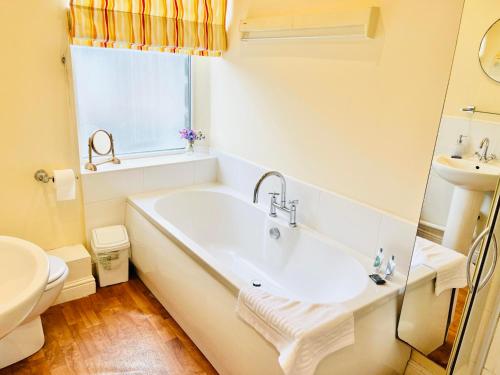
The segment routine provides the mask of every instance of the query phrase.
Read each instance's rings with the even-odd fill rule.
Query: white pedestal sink
[[[0,236],[0,339],[5,336],[20,324],[27,316],[37,303],[47,284],[49,273],[49,262],[46,253],[39,247],[27,241],[12,237]]]
[[[500,165],[497,161],[492,161],[488,163],[483,163],[473,159],[454,159],[448,156],[440,155],[433,160],[432,166],[438,175],[455,186],[442,244],[447,247],[457,250],[465,254],[467,253],[472,241],[479,213],[484,200],[485,196],[489,197],[488,193],[493,192],[496,188],[500,172]]]

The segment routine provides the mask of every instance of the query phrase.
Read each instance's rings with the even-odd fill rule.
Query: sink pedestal
[[[454,249],[466,255],[471,245],[482,204],[485,196],[485,192],[469,190],[456,186],[454,190],[442,243],[446,247]]]

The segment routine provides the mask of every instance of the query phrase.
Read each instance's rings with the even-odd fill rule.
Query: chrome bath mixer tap
[[[258,180],[254,189],[253,199],[253,203],[258,203],[258,196],[261,184],[267,178],[271,176],[279,177],[281,184],[281,193],[271,192],[270,209],[269,215],[272,217],[276,217],[277,215],[276,211],[277,209],[285,212],[289,214],[289,227],[296,227],[296,208],[299,200],[292,200],[288,202],[289,206],[287,206],[286,195],[286,181],[283,175],[276,171],[271,171],[266,173]],[[277,196],[280,196],[280,202],[278,203]]]

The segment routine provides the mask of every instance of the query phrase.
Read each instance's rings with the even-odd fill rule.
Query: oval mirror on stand
[[[112,136],[107,131],[103,130],[97,130],[91,137],[91,142],[92,150],[97,154],[103,156],[108,155],[112,150]]]
[[[116,164],[120,164],[120,160],[115,156],[113,136],[108,131],[101,129],[96,131],[89,137],[88,144],[88,155],[89,161],[85,164],[85,168],[92,171],[97,171],[97,165],[109,162]],[[102,161],[98,163],[93,163],[93,152],[100,156],[105,156],[111,154],[112,158],[111,159]]]

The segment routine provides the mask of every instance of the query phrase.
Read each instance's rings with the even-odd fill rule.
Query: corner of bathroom
[[[1,157],[0,214],[0,375],[31,374],[412,375],[500,375],[500,275],[497,265],[500,203],[500,8],[495,0],[419,1],[227,0],[54,0],[39,2],[0,2],[0,28],[5,34],[0,91]]]

